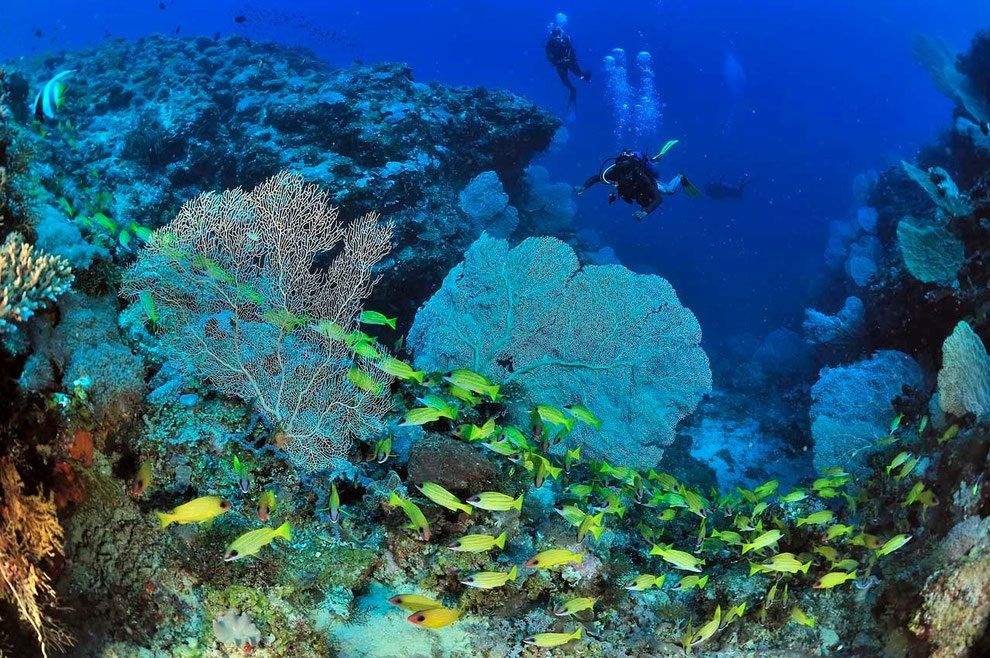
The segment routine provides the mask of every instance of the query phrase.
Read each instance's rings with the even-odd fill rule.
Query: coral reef
[[[68,263],[64,259],[37,251],[17,233],[11,233],[0,248],[0,333],[12,331],[15,323],[25,322],[37,311],[56,299],[72,285],[74,278]]]
[[[377,281],[373,269],[390,248],[391,225],[382,223],[371,213],[344,226],[328,203],[328,194],[295,175],[281,173],[247,193],[237,188],[220,194],[204,194],[184,206],[175,220],[161,228],[125,277],[124,291],[136,302],[147,305],[153,321],[158,321],[171,358],[193,377],[208,378],[222,392],[253,403],[273,430],[275,443],[306,469],[320,469],[346,457],[353,439],[369,439],[381,430],[381,416],[391,407],[385,392],[392,378],[361,355],[361,344],[347,339],[357,327],[362,303]],[[338,252],[328,263],[319,262],[321,255]]]
[[[510,250],[507,242],[483,235],[468,251],[463,262],[448,274],[440,290],[419,310],[407,340],[418,368],[443,371],[464,365],[504,383],[522,388],[525,410],[537,402],[558,405],[582,404],[602,414],[602,436],[592,441],[578,431],[569,439],[581,444],[589,456],[603,457],[623,465],[652,466],[660,461],[664,447],[673,440],[676,426],[712,387],[707,356],[700,347],[700,328],[690,311],[681,306],[671,285],[660,277],[634,274],[620,266],[590,266],[579,269],[573,249],[557,239],[530,238]]]

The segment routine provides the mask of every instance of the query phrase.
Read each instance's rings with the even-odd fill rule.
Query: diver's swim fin
[[[669,140],[656,155],[651,158],[652,161],[657,162],[674,146],[678,143],[679,140]]]
[[[702,192],[698,188],[694,186],[691,182],[685,175],[681,174],[681,185],[685,192],[689,197],[696,199],[702,197]]]

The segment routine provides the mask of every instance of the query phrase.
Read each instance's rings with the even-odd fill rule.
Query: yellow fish
[[[549,569],[553,567],[570,563],[579,564],[583,562],[585,552],[575,553],[566,549],[548,549],[535,555],[525,563],[525,567],[544,569]]]
[[[791,503],[798,502],[807,498],[808,496],[807,492],[802,489],[796,489],[783,496],[778,497],[780,501],[786,503]]]
[[[792,573],[802,572],[806,574],[812,563],[811,560],[802,564],[793,553],[781,553],[772,557],[769,562],[762,564],[750,564],[750,576],[757,572],[769,572]]]
[[[412,623],[426,628],[437,629],[447,626],[455,622],[462,614],[461,610],[438,607],[415,612],[407,617],[407,620]]]
[[[702,572],[701,565],[705,565],[705,560],[696,557],[688,553],[673,549],[666,549],[655,544],[650,551],[650,555],[655,555],[659,556],[664,560],[678,568],[687,571],[698,572]]]
[[[486,377],[468,370],[461,369],[450,372],[443,378],[448,382],[454,386],[474,393],[487,395],[493,401],[499,398],[500,386],[492,384]]]
[[[573,640],[582,638],[582,627],[579,626],[573,633],[539,633],[524,639],[525,644],[546,648],[554,647],[563,645]]]
[[[641,574],[635,578],[632,582],[626,585],[625,589],[633,591],[644,591],[653,587],[661,588],[664,584],[666,575],[657,576],[649,574]]]
[[[173,523],[183,524],[207,522],[231,509],[232,504],[216,496],[204,496],[178,506],[169,513],[163,512],[156,512],[162,528],[166,528]]]
[[[703,589],[706,585],[709,579],[709,575],[699,576],[693,574],[682,578],[681,578],[676,587],[679,591],[686,592],[696,587],[699,589]]]
[[[897,550],[905,545],[911,538],[911,536],[903,534],[899,534],[889,540],[880,547],[876,552],[876,556],[881,557],[887,555]]]
[[[430,598],[424,596],[412,594],[402,594],[394,596],[389,599],[390,603],[408,610],[412,612],[418,612],[435,608],[439,608],[443,607],[441,603]]]
[[[598,598],[584,597],[578,597],[567,600],[554,610],[554,615],[559,616],[568,616],[576,614],[583,611],[592,609],[597,602]]]
[[[391,357],[387,357],[376,363],[377,367],[387,373],[401,380],[411,380],[421,384],[425,376],[425,371],[416,371],[406,362]]]
[[[460,582],[468,586],[483,589],[491,589],[503,586],[510,580],[516,581],[518,570],[514,565],[508,573],[498,572],[477,572]]]
[[[796,525],[798,527],[805,525],[824,525],[832,521],[834,517],[834,513],[828,510],[822,510],[798,519]]]
[[[814,628],[816,621],[807,615],[797,607],[795,607],[791,610],[790,619],[800,624],[810,628]]]
[[[462,552],[484,552],[496,547],[504,550],[507,532],[503,532],[497,537],[487,534],[473,534],[463,536],[447,547],[451,550]]]
[[[840,524],[836,524],[828,527],[826,534],[826,539],[831,540],[846,535],[851,535],[854,529],[852,526]]]
[[[595,415],[592,411],[582,405],[576,404],[564,405],[565,410],[583,423],[598,429],[602,426],[602,420]]]
[[[425,516],[419,507],[414,502],[402,498],[394,491],[390,494],[389,505],[400,507],[410,521],[409,527],[420,532],[423,541],[429,541],[431,536],[429,524]]]
[[[153,480],[152,462],[146,459],[142,464],[131,485],[130,492],[131,496],[139,496],[145,491],[152,486]]]
[[[853,571],[849,573],[838,571],[834,572],[830,572],[822,576],[816,583],[811,586],[815,589],[829,589],[844,583],[850,580],[855,580],[857,576],[857,572]]]
[[[783,533],[779,530],[775,529],[763,533],[757,537],[750,543],[743,543],[742,548],[742,555],[754,550],[761,550],[777,543],[783,537]]]
[[[468,504],[478,508],[490,511],[507,511],[512,509],[521,510],[524,496],[522,494],[517,498],[513,498],[505,494],[497,492],[483,492],[471,497],[467,500]]]
[[[396,322],[397,318],[389,318],[377,311],[369,310],[365,310],[360,314],[359,319],[361,323],[373,325],[382,325],[387,326],[394,330],[396,329]]]
[[[224,561],[233,561],[254,555],[263,547],[273,542],[275,538],[279,537],[291,542],[291,528],[289,522],[285,522],[276,529],[265,527],[250,531],[237,538],[228,546],[224,556]]]
[[[462,511],[470,515],[473,511],[472,507],[462,502],[453,494],[437,483],[427,481],[418,487],[425,496],[435,503],[452,511]]]

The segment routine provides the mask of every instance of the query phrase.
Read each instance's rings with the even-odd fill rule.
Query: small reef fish
[[[893,469],[897,468],[909,460],[912,455],[906,451],[902,451],[896,455],[886,467],[885,471],[888,476]]]
[[[673,549],[666,549],[658,545],[654,545],[650,551],[650,555],[659,556],[665,561],[682,570],[696,572],[702,572],[701,566],[705,564],[705,560],[696,557],[686,552]]]
[[[509,440],[497,440],[495,441],[485,442],[481,444],[485,448],[503,456],[510,457],[517,455],[518,451]]]
[[[778,497],[780,501],[786,503],[791,503],[798,502],[807,498],[808,496],[807,492],[802,489],[796,489],[783,496]]]
[[[227,548],[224,555],[224,561],[233,561],[254,555],[262,548],[273,542],[276,538],[280,537],[287,541],[291,541],[291,527],[288,521],[275,528],[265,527],[250,531],[235,539]]]
[[[742,548],[742,555],[751,551],[764,549],[777,543],[783,537],[783,533],[779,530],[775,529],[764,532],[749,543],[743,543]]]
[[[525,564],[526,567],[541,569],[549,569],[554,567],[571,563],[579,564],[583,562],[585,552],[575,553],[566,549],[549,549],[538,553],[528,560]]]
[[[570,616],[584,611],[593,609],[598,599],[589,597],[575,597],[564,602],[554,610],[554,616]]]
[[[830,589],[851,580],[855,580],[857,576],[857,571],[848,572],[834,571],[823,575],[816,583],[811,586],[815,589]]]
[[[954,424],[947,428],[937,441],[939,445],[947,442],[952,439],[959,434],[960,430],[960,425]]]
[[[810,617],[797,607],[793,607],[790,614],[790,619],[795,622],[810,628],[815,628],[815,619]]]
[[[911,539],[911,535],[900,534],[895,536],[883,544],[883,546],[876,550],[876,555],[880,557],[888,555],[902,547]]]
[[[562,472],[562,468],[553,466],[551,462],[541,455],[532,454],[532,461],[526,461],[527,471],[531,466],[534,476],[534,486],[538,489],[542,487],[547,476],[549,476],[553,479],[557,479]]]
[[[389,499],[389,504],[401,508],[411,523],[406,526],[419,532],[423,541],[430,541],[430,528],[427,520],[421,509],[413,502],[409,500],[401,498],[395,491],[392,491]]]
[[[504,549],[507,536],[507,532],[503,532],[497,537],[487,534],[472,534],[463,536],[448,546],[450,550],[462,552],[485,552],[495,548]]]
[[[392,441],[392,437],[387,437],[375,442],[373,458],[377,463],[382,464],[386,462],[391,455]]]
[[[403,608],[412,612],[419,612],[425,610],[443,607],[441,603],[430,598],[424,596],[413,594],[400,594],[390,598],[389,603]]]
[[[578,527],[588,515],[579,508],[573,505],[558,505],[554,510],[563,517],[571,526]]]
[[[577,447],[566,451],[564,458],[564,468],[565,472],[569,473],[572,466],[578,463],[581,457],[581,447],[577,445]],[[582,486],[581,484],[576,486]]]
[[[603,511],[595,515],[585,515],[578,528],[577,539],[579,543],[583,541],[585,536],[590,532],[597,542],[600,538],[604,528],[602,524],[604,516]]]
[[[447,626],[455,622],[463,614],[461,610],[439,607],[415,612],[407,617],[407,621],[426,628],[437,629]]]
[[[374,346],[373,341],[362,341],[353,345],[352,350],[358,355],[370,359],[378,359],[382,358],[382,354]]]
[[[591,410],[579,404],[564,405],[565,410],[581,422],[598,430],[602,424],[602,420],[595,415]]]
[[[153,482],[153,477],[152,462],[146,459],[141,465],[137,473],[132,481],[131,486],[129,491],[130,495],[137,497],[152,486]]]
[[[469,442],[474,442],[483,440],[488,438],[494,434],[497,428],[494,418],[491,418],[480,427],[473,424],[466,424],[461,426],[458,430],[458,435],[463,439]]]
[[[515,581],[518,573],[518,568],[514,565],[509,572],[477,572],[460,581],[461,583],[471,587],[482,589],[491,589],[504,586],[509,581]]]
[[[546,648],[561,646],[575,640],[581,639],[582,635],[582,627],[580,626],[572,633],[539,633],[524,639],[525,644]]]
[[[36,97],[34,103],[34,114],[36,119],[42,123],[46,120],[54,120],[58,109],[63,105],[66,86],[63,80],[77,70],[69,69],[58,73],[48,80]]]
[[[472,514],[473,510],[471,506],[461,502],[457,496],[447,490],[437,483],[427,481],[418,487],[421,492],[429,499],[435,503],[443,507],[452,511],[461,511],[467,514]]]
[[[399,426],[418,426],[437,421],[443,416],[441,412],[431,407],[418,407],[409,410],[405,415],[403,421]]]
[[[761,564],[750,563],[750,575],[760,572],[796,573],[801,572],[806,574],[812,563],[812,559],[802,564],[793,553],[781,553],[774,556],[769,562]]]
[[[340,499],[338,490],[334,481],[331,488],[331,493],[329,503],[329,511],[330,521],[335,524],[339,522],[340,512]]]
[[[441,397],[435,394],[428,394],[419,399],[425,406],[434,409],[439,412],[440,416],[452,420],[456,420],[459,410]]]
[[[477,508],[492,511],[504,512],[512,509],[521,510],[524,497],[524,493],[515,498],[499,492],[483,492],[470,497],[467,501],[467,503]]]
[[[415,371],[408,363],[392,357],[387,357],[376,363],[378,368],[391,375],[401,380],[412,380],[422,385],[425,375],[425,371]]]
[[[377,311],[369,310],[364,310],[359,317],[359,321],[364,324],[386,326],[390,327],[392,330],[396,330],[396,324],[397,318],[389,318]]]
[[[838,551],[834,548],[830,546],[818,546],[813,549],[813,552],[822,556],[830,562],[833,563],[838,561]]]
[[[796,526],[799,527],[806,525],[824,525],[830,523],[834,517],[834,513],[829,510],[822,510],[800,518],[796,521]]]
[[[153,297],[149,291],[145,290],[139,294],[139,298],[146,317],[151,323],[157,325],[159,321],[159,316],[155,302]]]
[[[499,398],[500,386],[493,384],[484,376],[469,370],[461,369],[447,373],[444,380],[457,387],[473,393],[487,395],[493,402]]]
[[[686,643],[691,647],[695,647],[701,645],[712,637],[718,630],[721,624],[721,608],[717,605],[714,617],[701,627]]]
[[[566,417],[564,413],[557,408],[545,405],[538,405],[535,409],[537,416],[543,421],[555,425],[564,427],[567,432],[570,432],[573,426],[574,418]]]
[[[269,519],[270,513],[275,510],[276,502],[276,497],[274,492],[270,490],[265,490],[259,498],[258,511],[258,518],[262,523],[266,523]]]
[[[681,578],[676,587],[680,592],[687,592],[694,588],[703,589],[706,585],[709,579],[709,575],[699,576],[693,574]]]
[[[852,526],[840,524],[836,524],[829,527],[826,532],[826,539],[831,540],[846,535],[851,535],[854,529]]]
[[[665,581],[666,575],[657,576],[650,574],[641,574],[628,584],[624,588],[631,591],[644,591],[654,587],[661,588]]]
[[[470,391],[466,389],[452,385],[450,385],[448,391],[452,396],[472,406],[476,406],[481,403],[481,398],[477,396]]]
[[[242,493],[248,493],[251,481],[250,468],[247,464],[241,462],[237,455],[234,455],[232,461],[232,466],[235,474],[238,478],[238,485]]]
[[[739,533],[729,530],[723,530],[721,531],[717,530],[712,530],[710,537],[718,539],[729,545],[743,545],[743,538]]]
[[[222,500],[219,496],[204,496],[180,505],[169,512],[155,512],[163,529],[174,523],[180,524],[199,523],[204,523],[230,510],[232,506],[230,502]]]
[[[347,373],[347,378],[355,387],[364,392],[372,395],[377,396],[384,392],[384,384],[362,369],[355,366],[349,369]]]

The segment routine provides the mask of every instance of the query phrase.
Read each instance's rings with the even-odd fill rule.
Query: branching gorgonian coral
[[[12,603],[37,636],[42,655],[47,656],[48,647],[67,647],[72,639],[46,614],[55,603],[55,592],[49,577],[42,568],[43,562],[61,552],[63,531],[58,521],[54,502],[49,498],[39,495],[24,495],[22,481],[10,460],[0,459],[0,597]]]
[[[72,285],[73,277],[69,264],[64,259],[37,251],[17,233],[11,233],[0,249],[0,333],[12,330],[14,323],[26,320],[37,310],[55,299]]]
[[[327,193],[284,171],[247,193],[240,188],[222,193],[205,193],[185,204],[175,219],[160,229],[125,276],[124,291],[153,311],[162,332],[167,355],[188,372],[208,379],[222,392],[252,403],[274,428],[276,441],[302,468],[320,469],[345,456],[353,440],[368,438],[380,429],[380,419],[390,407],[387,391],[391,378],[352,350],[348,336],[356,328],[363,301],[378,280],[372,269],[390,249],[392,228],[372,213],[343,226],[336,208],[329,207]]]

